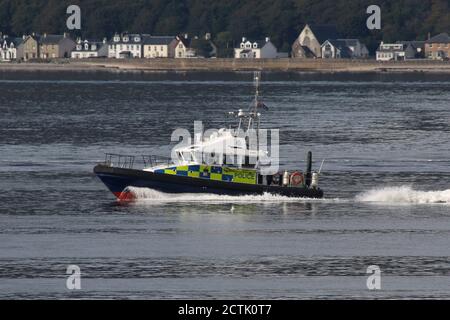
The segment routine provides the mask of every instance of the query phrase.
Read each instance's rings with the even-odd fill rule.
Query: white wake
[[[450,204],[450,189],[439,191],[423,191],[415,190],[409,186],[401,186],[397,187],[386,187],[370,190],[362,193],[356,196],[356,202],[373,202],[391,204],[428,204],[439,203]]]
[[[399,186],[397,187],[385,187],[373,189],[360,193],[356,197],[347,199],[341,198],[325,198],[321,199],[295,198],[266,193],[261,195],[250,195],[236,196],[211,194],[183,193],[178,194],[166,193],[147,188],[128,187],[127,191],[131,192],[136,200],[146,202],[193,202],[226,203],[254,203],[263,202],[267,203],[272,202],[321,202],[344,203],[350,202],[365,203],[396,204],[402,205],[415,204],[450,204],[450,189],[438,191],[425,191],[415,190],[410,186]]]
[[[288,202],[311,201],[338,201],[338,199],[317,199],[295,198],[267,193],[260,195],[244,195],[240,196],[222,195],[211,194],[203,193],[199,194],[195,193],[182,193],[176,194],[160,192],[149,188],[128,187],[127,191],[131,192],[136,200],[141,201],[146,201],[150,200],[156,202],[234,202],[232,203],[240,202],[248,203],[263,202]]]

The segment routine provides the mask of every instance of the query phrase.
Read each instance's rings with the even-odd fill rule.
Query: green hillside
[[[18,35],[34,32],[60,33],[66,31],[66,9],[69,4],[79,4],[82,10],[82,31],[76,35],[101,38],[122,31],[149,33],[156,35],[187,33],[191,35],[201,35],[209,31],[220,45],[232,45],[232,41],[238,41],[243,35],[254,38],[262,38],[267,35],[284,51],[288,51],[292,43],[305,23],[320,23],[335,24],[343,37],[357,37],[365,41],[372,51],[380,39],[387,41],[425,39],[429,33],[450,32],[450,0],[328,0],[225,0],[219,1],[201,0],[23,0],[0,0],[0,32]],[[366,28],[366,6],[377,3],[382,9],[382,30],[374,32]]]

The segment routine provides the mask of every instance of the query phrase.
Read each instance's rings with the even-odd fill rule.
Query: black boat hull
[[[126,190],[129,187],[149,188],[166,193],[207,193],[223,195],[251,195],[268,193],[292,197],[315,198],[323,198],[323,191],[320,189],[301,187],[289,187],[260,185],[236,183],[183,176],[154,173],[141,170],[112,167],[100,164],[94,168],[94,172],[117,198],[121,200],[129,200],[133,198],[132,194]]]

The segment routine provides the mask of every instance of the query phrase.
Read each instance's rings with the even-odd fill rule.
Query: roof
[[[109,42],[111,44],[126,44],[124,45],[131,44],[141,44],[143,40],[144,37],[147,37],[151,35],[145,34],[132,34],[126,33],[120,34],[116,33]],[[114,39],[115,37],[119,37],[120,38],[119,41],[115,42]],[[125,37],[128,37],[128,41],[123,41],[124,36]],[[139,41],[135,41],[135,38],[139,38]]]
[[[169,45],[172,41],[176,39],[176,37],[174,36],[144,36],[143,39],[143,44],[146,45]]]
[[[320,25],[308,24],[309,28],[310,28],[314,35],[320,43],[321,44],[327,40],[328,39],[335,39],[339,38],[339,35],[335,25]]]
[[[41,35],[40,42],[42,44],[59,44],[60,41],[66,38],[64,35],[43,35],[42,37]]]
[[[446,33],[441,33],[433,37],[426,41],[426,43],[450,43],[450,38],[448,34]]]
[[[263,48],[266,44],[270,42],[270,39],[269,41],[263,40],[257,40],[253,41],[248,39],[247,38],[245,42],[249,42],[253,45],[255,42],[257,45],[257,49]],[[240,49],[240,46],[239,46],[234,49]]]
[[[357,46],[360,41],[358,40],[360,39],[337,39],[338,41],[342,41],[346,44],[344,45],[351,46]]]
[[[185,36],[181,36],[181,35],[176,38],[181,41],[186,48],[190,48],[191,44],[191,38],[186,38]]]
[[[97,40],[93,39],[89,40],[87,39],[83,39],[85,40],[81,40],[81,42],[77,42],[77,45],[73,51],[76,52],[95,51],[98,51],[105,45],[107,44],[102,41]],[[96,45],[96,49],[94,50],[92,48],[93,45]],[[77,48],[79,45],[83,47],[79,50]],[[88,49],[85,48],[86,43],[88,45]]]
[[[6,42],[9,47],[12,42],[14,45],[14,47],[18,47],[22,42],[23,44],[24,39],[21,37],[5,37],[7,38],[2,39],[1,44],[3,44],[5,40]]]
[[[328,39],[323,42],[325,43],[327,41],[331,43],[333,46],[339,48],[348,46],[346,42],[342,40],[332,39]]]
[[[393,44],[391,43],[381,43],[377,49],[378,52],[388,52],[403,51],[405,50],[407,46],[406,44],[398,43]],[[401,45],[401,48],[394,48],[394,45]]]
[[[415,48],[419,48],[424,46],[425,42],[426,41],[397,41],[396,44],[402,44],[407,46],[410,45],[414,47]]]

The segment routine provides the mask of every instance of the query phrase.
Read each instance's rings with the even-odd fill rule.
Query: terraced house
[[[130,34],[126,33],[120,34],[116,33],[113,37],[109,44],[108,49],[108,57],[111,58],[123,59],[126,58],[141,58],[143,55],[143,48],[142,50],[143,42],[143,37],[148,35],[134,34]]]
[[[71,53],[76,46],[76,44],[65,32],[63,35],[52,35],[44,34],[39,40],[39,56],[41,59],[60,58],[69,58],[71,55]]]
[[[75,59],[98,58],[103,57],[107,57],[108,53],[108,46],[106,38],[101,41],[90,39],[84,39],[78,38],[77,41],[76,48],[71,52],[71,58]]]
[[[23,46],[23,59],[26,61],[31,59],[35,59],[39,58],[39,52],[40,54],[39,47],[39,43],[40,35],[32,33],[34,34],[30,35],[24,37]]]
[[[175,52],[177,45],[179,41],[175,36],[143,36],[143,58],[175,58]]]
[[[450,36],[446,33],[441,33],[431,38],[425,42],[425,54],[426,58],[432,59],[443,60],[449,59],[450,55]]]

